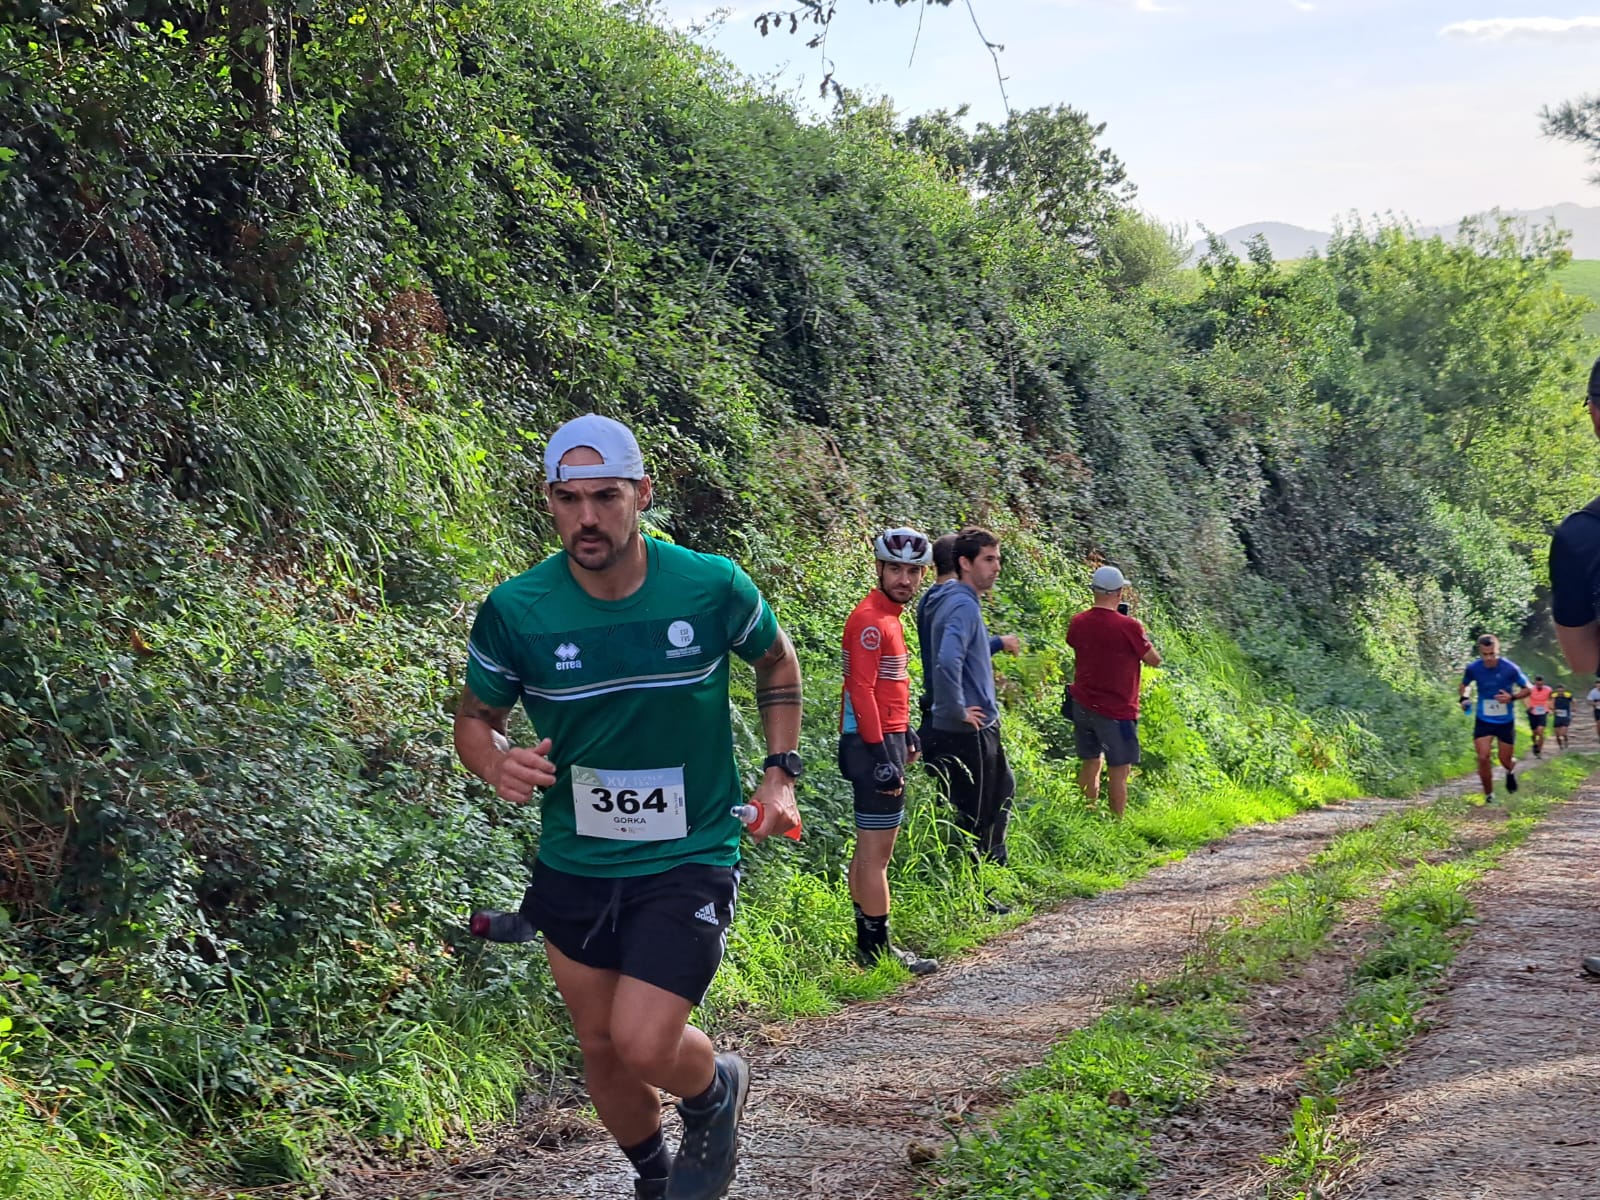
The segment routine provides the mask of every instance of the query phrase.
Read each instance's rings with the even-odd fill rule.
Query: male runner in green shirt
[[[511,803],[525,804],[540,790],[541,832],[538,858],[521,914],[544,937],[552,974],[571,1015],[594,1108],[637,1170],[636,1196],[644,1200],[720,1200],[732,1180],[749,1072],[741,1057],[715,1053],[706,1035],[687,1023],[719,966],[736,900],[741,823],[730,811],[744,800],[733,751],[728,684],[730,654],[754,665],[758,706],[769,753],[754,799],[762,814],[749,833],[757,840],[795,828],[802,681],[794,651],[756,587],[736,564],[642,535],[639,518],[652,501],[652,486],[632,432],[615,421],[589,413],[558,428],[545,450],[548,504],[563,550],[496,588],[479,610],[471,633],[466,685],[455,718],[455,745],[461,761]],[[684,1139],[675,1158],[662,1140],[658,1088],[681,1097]],[[520,699],[540,739],[535,747],[511,747],[505,738],[507,714]]]

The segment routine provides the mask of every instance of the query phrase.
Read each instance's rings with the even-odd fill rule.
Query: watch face
[[[766,766],[775,766],[781,768],[793,778],[799,778],[803,770],[803,763],[797,752],[790,752],[770,755],[766,761]]]

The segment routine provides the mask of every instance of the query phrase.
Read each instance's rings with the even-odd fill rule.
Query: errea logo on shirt
[[[555,666],[557,670],[572,670],[581,668],[580,649],[576,644],[568,642],[557,646],[554,652],[556,659]]]

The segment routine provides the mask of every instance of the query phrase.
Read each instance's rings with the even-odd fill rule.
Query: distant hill
[[[1296,259],[1324,251],[1331,234],[1280,222],[1257,222],[1229,229],[1219,236],[1238,253],[1243,254],[1250,239],[1263,234],[1276,259]],[[1506,215],[1523,220],[1531,226],[1541,225],[1553,219],[1557,225],[1572,234],[1569,245],[1575,259],[1600,259],[1600,206],[1582,206],[1571,202],[1533,210],[1506,210]],[[1418,226],[1418,232],[1424,235],[1438,234],[1448,237],[1455,235],[1457,224],[1434,226]],[[1203,252],[1206,241],[1202,237],[1196,245]]]

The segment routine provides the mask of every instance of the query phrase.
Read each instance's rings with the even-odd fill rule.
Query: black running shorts
[[[1516,732],[1515,722],[1511,720],[1500,722],[1488,722],[1478,719],[1475,723],[1473,735],[1474,739],[1489,737],[1496,738],[1502,742],[1514,744]]]
[[[1531,730],[1541,729],[1546,726],[1548,714],[1534,714],[1530,713],[1528,716],[1528,722]]]
[[[1137,730],[1137,720],[1119,720],[1102,715],[1074,702],[1072,710],[1077,758],[1085,760],[1104,757],[1106,764],[1113,767],[1136,765],[1140,762],[1140,747]]]
[[[616,972],[669,991],[695,1004],[702,1002],[722,959],[737,899],[738,868],[687,863],[658,874],[615,879],[581,876],[559,871],[539,861],[522,903],[521,914],[564,956],[587,967]]]
[[[1553,725],[1558,728],[1571,726],[1571,718],[1570,714],[1558,714],[1554,716]]]
[[[889,796],[878,791],[874,773],[878,760],[857,733],[841,733],[838,750],[838,765],[842,776],[851,783],[854,795],[855,824],[858,829],[869,830],[897,829],[903,820],[904,812],[903,788],[901,795]],[[904,769],[906,736],[903,732],[885,733],[884,744],[892,760]]]

